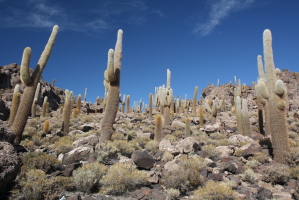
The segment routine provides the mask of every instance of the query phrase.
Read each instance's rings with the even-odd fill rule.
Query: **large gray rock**
[[[192,137],[188,137],[180,141],[179,142],[176,146],[175,148],[181,153],[190,153],[192,151],[199,150],[200,148],[199,142],[195,139]]]
[[[4,192],[8,184],[15,180],[21,168],[21,162],[13,146],[7,142],[0,142],[0,190],[0,194]]]

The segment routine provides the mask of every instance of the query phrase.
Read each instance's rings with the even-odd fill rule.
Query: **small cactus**
[[[49,130],[49,120],[45,120],[44,122],[43,129],[43,133],[48,134]]]
[[[158,114],[157,116],[156,114],[155,121],[155,125],[154,136],[154,140],[158,142],[160,142],[162,139],[162,116]]]
[[[46,96],[45,95],[42,107],[42,117],[46,117],[47,115],[47,105],[48,97]]]
[[[191,122],[189,117],[186,117],[185,120],[185,137],[190,137],[191,133],[191,129],[190,128]]]

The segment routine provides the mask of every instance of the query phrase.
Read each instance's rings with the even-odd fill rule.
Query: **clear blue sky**
[[[265,28],[271,29],[273,38],[274,59],[276,67],[299,72],[299,0],[293,0],[159,0],[74,0],[70,1],[52,0],[0,0],[0,66],[12,63],[20,64],[23,50],[28,46],[32,48],[31,68],[34,68],[51,32],[53,25],[57,24],[60,28],[56,42],[50,58],[43,74],[44,80],[51,83],[52,79],[56,79],[56,86],[74,91],[75,95],[84,94],[84,89],[88,88],[87,100],[94,102],[97,96],[103,97],[104,90],[103,81],[103,75],[107,62],[107,53],[110,48],[114,48],[118,29],[123,29],[123,55],[121,75],[121,94],[131,95],[131,102],[137,101],[141,98],[147,102],[149,93],[154,93],[154,88],[166,83],[167,68],[172,71],[171,85],[175,95],[193,97],[194,86],[198,86],[200,91],[207,86],[208,82],[216,84],[219,78],[221,84],[228,83],[233,80],[234,76],[249,85],[257,78],[256,56],[263,53],[262,35]]]

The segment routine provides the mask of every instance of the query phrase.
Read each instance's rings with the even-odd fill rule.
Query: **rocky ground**
[[[61,134],[62,116],[59,109],[64,100],[63,90],[41,80],[42,87],[38,103],[41,107],[43,97],[48,95],[50,104],[50,112],[47,117],[29,118],[23,136],[22,145],[12,145],[13,132],[7,127],[7,121],[11,104],[13,85],[20,83],[18,72],[20,67],[14,63],[0,68],[0,120],[0,186],[2,195],[7,199],[72,199],[76,200],[125,199],[240,199],[299,199],[299,115],[298,74],[284,69],[280,76],[282,80],[287,84],[290,110],[287,114],[287,119],[290,150],[290,160],[288,164],[279,164],[272,160],[272,152],[270,138],[259,133],[254,90],[251,86],[243,86],[242,97],[248,100],[251,128],[250,137],[238,134],[236,126],[236,115],[230,110],[234,103],[234,85],[226,84],[218,87],[210,86],[202,90],[202,95],[205,99],[198,100],[197,105],[203,104],[205,100],[225,96],[225,105],[217,115],[215,124],[211,124],[209,114],[205,112],[205,125],[200,127],[198,116],[192,113],[192,107],[181,113],[175,113],[170,125],[163,128],[163,138],[161,142],[154,141],[155,116],[160,113],[154,109],[152,117],[147,112],[139,113],[132,112],[127,114],[118,112],[114,125],[115,131],[111,142],[103,144],[99,143],[100,127],[100,122],[103,116],[101,103],[92,104],[83,101],[80,114],[75,118],[71,118],[70,130],[69,134]],[[190,135],[186,131],[185,117],[191,118]],[[47,119],[50,123],[49,129],[45,132],[42,127]]]

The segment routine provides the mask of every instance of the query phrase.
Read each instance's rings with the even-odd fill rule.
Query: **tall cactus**
[[[236,96],[235,105],[236,103],[236,109],[235,107],[236,112],[237,126],[238,134],[243,135],[242,122],[242,112],[241,114],[242,107],[241,98],[238,96]]]
[[[11,126],[12,125],[14,120],[17,113],[17,110],[19,106],[20,102],[20,95],[21,97],[20,90],[20,86],[21,85],[17,84],[14,89],[14,91],[12,99],[12,104],[10,112],[10,114],[8,122],[8,126]]]
[[[284,163],[288,161],[289,151],[288,137],[285,112],[286,107],[286,103],[283,96],[287,95],[287,90],[285,85],[282,80],[278,79],[277,77],[273,59],[272,42],[272,36],[270,30],[266,29],[263,34],[264,58],[265,69],[266,73],[265,80],[261,77],[258,83],[258,90],[261,96],[263,96],[267,104],[269,104],[269,118],[265,120],[269,120],[270,124],[271,133],[272,139],[271,138],[273,148],[274,160],[281,163]]]
[[[198,86],[196,86],[194,90],[194,93],[192,107],[192,113],[196,115],[196,101],[198,93]]]
[[[153,96],[151,92],[149,95],[149,117],[153,116],[152,115],[152,108]]]
[[[108,55],[108,60],[107,69],[104,74],[105,78],[105,82],[107,86],[108,83],[109,85],[108,91],[109,90],[107,98],[106,107],[103,118],[101,122],[101,132],[100,141],[103,142],[110,140],[114,131],[113,129],[113,125],[118,109],[119,98],[120,88],[120,73],[121,69],[122,51],[122,45],[123,31],[120,29],[118,32],[117,40],[115,48],[115,52],[111,49],[109,50]]]
[[[38,83],[37,86],[35,93],[34,99],[31,110],[31,116],[33,119],[36,115],[37,106],[38,100],[40,89],[40,83]]]
[[[44,50],[32,75],[30,76],[29,70],[29,66],[31,54],[31,49],[27,46],[24,51],[22,60],[20,74],[21,72],[21,81],[26,87],[21,100],[14,122],[12,126],[12,129],[16,135],[15,144],[20,144],[22,138],[22,134],[24,130],[31,108],[34,98],[34,96],[38,82],[49,58],[54,45],[55,41],[58,31],[58,27],[59,26],[55,25],[52,32],[48,42],[46,45]]]
[[[251,136],[250,123],[250,119],[249,119],[250,117],[248,109],[247,101],[246,99],[242,99],[242,106],[241,110],[242,120],[242,131],[243,135],[247,136]]]
[[[164,122],[164,126],[168,126],[170,123],[170,107],[172,103],[173,99],[173,92],[171,88],[170,87],[164,88],[166,87],[159,87],[159,92],[158,90],[160,104],[163,108]]]
[[[160,142],[162,139],[162,116],[158,114],[157,116],[156,114],[155,121],[155,125],[154,136],[154,140],[158,142]]]
[[[129,113],[130,111],[130,95],[127,95],[126,100],[126,113]]]
[[[69,130],[70,120],[71,111],[72,107],[71,109],[72,103],[71,105],[72,99],[71,101],[72,96],[72,92],[68,91],[70,90],[65,90],[65,99],[63,113],[63,127],[62,127],[64,135],[68,134]]]

